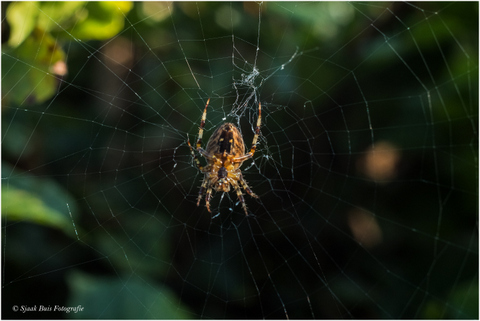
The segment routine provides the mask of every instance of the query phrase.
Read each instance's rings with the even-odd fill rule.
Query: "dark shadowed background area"
[[[478,2],[350,2],[233,2],[11,2],[2,5],[2,318],[155,319],[414,318],[478,319]],[[241,167],[244,177],[259,199],[244,195],[249,212],[246,217],[235,193],[212,193],[212,213],[195,204],[203,176],[194,165],[187,142],[196,143],[203,108],[210,97],[203,145],[218,126],[227,121],[237,124],[249,149],[258,114],[258,103],[262,103],[262,126],[256,154]]]

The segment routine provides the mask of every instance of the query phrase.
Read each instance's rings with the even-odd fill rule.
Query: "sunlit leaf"
[[[37,2],[16,2],[9,5],[6,11],[6,19],[10,26],[10,36],[8,42],[9,46],[15,47],[19,45],[28,37],[35,27],[37,17],[39,12],[37,6]]]
[[[38,27],[49,32],[62,30],[63,31],[72,27],[81,19],[85,19],[88,13],[83,11],[83,7],[85,6],[85,1],[48,1],[46,2],[42,2],[40,9],[41,11],[38,17]]]
[[[74,37],[84,40],[94,39],[99,40],[107,39],[117,34],[124,27],[125,14],[130,11],[133,5],[131,2],[102,2],[88,2],[86,6],[83,9],[82,16],[72,28],[70,32]]]
[[[57,75],[62,76],[67,73],[67,66],[65,60],[65,53],[55,38],[63,35],[83,40],[93,39],[100,40],[111,38],[123,29],[125,16],[131,9],[133,4],[127,1],[121,2],[65,2],[30,2],[12,3],[7,7],[6,18],[10,26],[11,31],[8,42],[9,48],[5,48],[2,57],[2,98],[3,102],[20,104],[31,103],[38,104],[51,98],[55,93],[59,83]]]
[[[10,220],[21,221],[27,221],[67,231],[67,227],[69,227],[68,232],[72,229],[71,224],[62,214],[49,207],[39,198],[35,195],[21,189],[11,187],[2,189],[2,215]]]

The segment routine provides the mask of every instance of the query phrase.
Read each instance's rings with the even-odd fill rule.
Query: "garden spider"
[[[198,196],[197,203],[198,207],[204,193],[205,195],[206,208],[210,213],[210,200],[213,188],[215,191],[230,192],[230,184],[236,192],[238,198],[241,203],[246,215],[249,215],[241,189],[242,187],[251,197],[259,198],[250,188],[244,179],[240,168],[243,162],[253,156],[256,149],[256,145],[260,130],[261,120],[261,105],[259,102],[258,113],[258,117],[250,152],[245,154],[245,146],[243,138],[238,128],[233,123],[225,123],[216,129],[210,138],[205,151],[201,146],[207,110],[210,98],[206,104],[201,120],[196,148],[199,154],[203,156],[207,162],[207,166],[202,166],[194,151],[187,137],[187,142],[196,165],[201,172],[205,174]]]

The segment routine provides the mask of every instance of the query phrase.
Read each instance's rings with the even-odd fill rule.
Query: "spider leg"
[[[252,142],[252,146],[250,152],[248,153],[252,155],[255,153],[257,141],[259,136],[260,129],[261,123],[261,104],[259,101],[258,117],[256,126],[255,130],[255,134]]]
[[[248,213],[244,197],[240,187],[235,181],[231,181],[231,183],[233,186],[237,194],[237,196],[242,205],[242,206],[244,210],[247,217],[248,215]]]
[[[261,123],[261,103],[259,103],[258,116],[258,117],[255,129],[255,135],[254,135],[251,147],[250,152],[242,156],[234,158],[234,162],[242,162],[249,158],[250,158],[254,155],[256,148],[257,141],[259,136]]]
[[[212,191],[212,187],[210,187],[212,186],[208,187],[205,197],[206,206],[207,210],[211,213],[210,206],[210,200]]]
[[[205,157],[209,159],[212,157],[206,153],[206,151],[201,148],[202,138],[203,138],[203,134],[206,118],[206,113],[210,98],[207,101],[206,105],[203,112],[199,129],[198,139],[196,145],[196,147],[199,153]],[[193,157],[197,167],[198,167],[200,171],[204,172],[203,168],[204,169],[196,155],[195,156],[194,150],[189,141],[188,134],[187,137],[187,142],[189,146]]]
[[[240,172],[239,179],[240,183],[243,189],[251,196],[255,198],[259,198],[250,188],[247,183],[244,179],[242,174]]]
[[[194,160],[198,169],[203,172],[203,168],[204,169],[199,160],[195,154],[194,150],[190,143],[187,134],[187,142]]]
[[[201,122],[199,130],[199,134],[198,139],[196,144],[197,150],[200,149],[201,149],[201,145],[203,136],[204,127],[205,125],[207,108],[210,100],[210,98],[209,98],[204,109],[204,111],[202,115]]]
[[[197,206],[199,206],[204,193],[205,193],[207,182],[208,184],[208,179],[205,177],[200,188],[197,199]]]

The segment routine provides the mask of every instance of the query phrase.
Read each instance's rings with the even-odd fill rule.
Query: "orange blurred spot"
[[[50,72],[56,75],[60,76],[64,76],[67,74],[68,70],[66,63],[62,60],[59,60],[51,66],[50,67]]]
[[[352,233],[354,238],[366,248],[372,248],[376,246],[382,242],[383,238],[383,234],[381,229],[377,221],[373,215],[369,212],[361,209],[353,209],[348,213],[347,222],[350,229]]]
[[[123,37],[117,37],[111,41],[103,47],[104,60],[108,67],[112,69],[116,72],[126,72],[132,66],[133,62],[134,55],[133,48],[133,44],[127,39]]]
[[[360,159],[357,163],[357,168],[369,178],[377,182],[386,182],[393,179],[397,176],[397,166],[401,156],[399,151],[396,146],[386,141],[379,141],[373,146],[367,149],[365,156]]]

